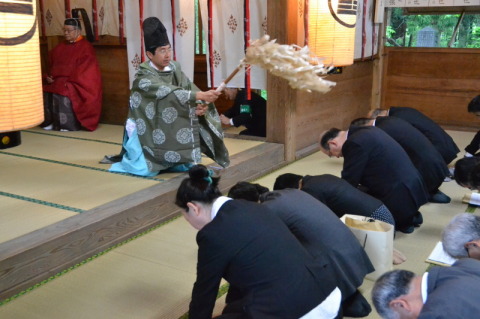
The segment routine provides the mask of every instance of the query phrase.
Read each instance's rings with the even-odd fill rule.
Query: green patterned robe
[[[148,168],[152,172],[164,170],[176,165],[187,163],[201,163],[201,153],[205,154],[223,167],[229,166],[229,155],[223,140],[223,131],[218,113],[213,103],[209,104],[208,109],[204,116],[199,117],[195,114],[196,104],[195,95],[199,90],[185,75],[181,70],[180,65],[174,61],[170,62],[171,71],[160,71],[152,67],[148,61],[141,64],[133,84],[130,96],[130,107],[128,117],[136,123],[137,133],[141,144]]]

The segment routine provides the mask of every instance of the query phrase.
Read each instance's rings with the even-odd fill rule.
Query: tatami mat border
[[[26,155],[12,153],[4,151],[0,151],[0,154],[2,154],[19,157],[24,158],[41,161],[69,166],[86,169],[109,173],[126,176],[137,178],[152,180],[160,182],[166,181],[163,179],[153,177],[133,175],[132,174],[117,172],[112,172],[106,169],[103,169],[89,166],[81,165],[65,162],[52,160],[43,158]]]
[[[468,213],[474,213],[477,207],[477,206],[469,204],[468,204],[466,209],[465,212]]]
[[[24,196],[0,191],[0,196],[3,196],[21,200],[31,202],[38,204],[47,206],[61,209],[75,212],[80,213],[84,212],[85,210],[68,206],[54,203],[41,200]]]
[[[95,142],[107,144],[120,145],[121,147],[122,143],[116,142],[112,142],[103,140],[95,139],[85,138],[70,136],[61,135],[44,132],[35,131],[31,130],[26,130],[22,132],[25,132],[35,134],[44,135],[61,138],[72,139],[78,140]]]

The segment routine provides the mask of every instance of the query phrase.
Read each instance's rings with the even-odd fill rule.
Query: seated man
[[[311,195],[331,209],[339,218],[346,214],[362,215],[394,225],[395,223],[393,216],[386,206],[378,199],[354,187],[346,181],[334,175],[326,174],[315,176],[303,176],[287,173],[277,177],[274,184],[274,190],[279,190],[289,188],[301,189]]]
[[[343,131],[333,128],[322,134],[320,141],[321,150],[329,156],[344,157],[343,169],[341,174],[342,178],[355,187],[361,186],[366,188],[368,193],[380,200],[386,205],[394,217],[396,229],[408,234],[414,231],[414,226],[419,226],[423,221],[421,214],[417,209],[428,201],[428,197],[423,180],[402,147],[386,133],[375,127],[351,127],[349,131]]]
[[[141,64],[131,90],[129,114],[125,127],[125,132],[123,144],[122,160],[112,165],[110,170],[116,172],[124,172],[144,176],[153,176],[163,171],[186,171],[195,163],[200,162],[202,152],[214,160],[223,167],[228,166],[229,162],[228,152],[223,141],[223,133],[219,117],[214,105],[196,104],[200,100],[213,103],[220,94],[214,90],[202,92],[184,75],[178,62],[172,61],[172,51],[165,27],[156,17],[149,17],[143,23],[144,38],[146,53],[149,60]]]
[[[478,131],[470,143],[465,149],[465,157],[477,156],[480,155],[480,154],[477,153],[480,147],[480,131]],[[479,95],[472,99],[468,105],[468,112],[473,114],[478,117],[479,115],[480,117],[480,95]]]
[[[460,150],[459,149],[451,137],[436,123],[431,119],[416,109],[407,107],[392,107],[387,110],[381,109],[377,109],[370,111],[368,117],[371,118],[375,118],[378,116],[392,116],[400,118],[406,121],[416,128],[427,137],[442,156],[447,165],[455,159]]]
[[[65,19],[64,26],[65,42],[59,44],[50,52],[49,59],[50,70],[44,81],[43,89],[44,93],[44,104],[45,120],[40,126],[48,130],[76,131],[82,128],[93,132],[97,127],[100,119],[102,103],[102,86],[100,70],[93,47],[81,34],[81,25],[79,19]]]
[[[267,188],[260,185],[243,182],[239,182],[230,189],[229,194],[233,199],[244,199],[254,201],[261,200],[263,205],[276,213],[305,248],[315,259],[323,263],[327,257],[332,260],[332,264],[338,278],[337,284],[342,294],[342,307],[344,316],[352,317],[364,317],[370,313],[371,308],[368,302],[357,289],[362,283],[365,276],[374,270],[368,257],[357,239],[353,234],[337,217],[330,209],[307,193],[294,189],[286,189],[278,191],[268,192]]]
[[[262,137],[266,137],[266,100],[255,92],[251,91],[251,97],[249,100],[247,97],[246,91],[235,88],[225,88],[224,92],[228,100],[234,100],[233,106],[224,113],[220,115],[220,117],[222,124],[238,127],[243,125],[247,128],[239,133],[241,135],[249,135]]]
[[[385,273],[376,281],[372,290],[372,301],[377,311],[382,318],[443,318],[454,319],[477,318],[480,311],[480,304],[477,299],[480,292],[480,261],[468,258],[457,261],[450,267],[434,267],[422,276],[416,276],[413,272],[405,270],[395,270]]]
[[[455,216],[444,229],[442,235],[442,241],[444,249],[448,254],[455,258],[464,258],[468,257],[478,259],[480,260],[480,216],[475,215],[468,213],[463,213]]]
[[[440,154],[432,144],[420,131],[404,120],[391,116],[380,116],[375,119],[367,118],[359,118],[351,122],[351,125],[364,126],[374,126],[380,128],[401,145],[424,180],[429,196],[429,201],[436,203],[448,203],[452,200],[438,189],[445,179],[450,173],[447,165]]]

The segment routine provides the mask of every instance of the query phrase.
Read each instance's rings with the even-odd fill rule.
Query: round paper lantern
[[[308,46],[315,55],[323,59],[322,63],[326,66],[332,65],[335,66],[344,66],[353,64],[354,52],[355,29],[357,8],[357,0],[308,0],[307,16],[307,36]]]
[[[44,121],[41,75],[41,67],[39,49],[39,41],[36,20],[36,0],[27,0],[23,1],[0,1],[0,128],[0,132],[17,131],[35,126]]]

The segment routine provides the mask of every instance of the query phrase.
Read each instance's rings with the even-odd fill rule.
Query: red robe
[[[52,84],[44,84],[43,89],[44,91],[66,96],[71,100],[73,110],[78,120],[85,129],[92,131],[97,128],[101,113],[102,99],[102,90],[100,69],[97,61],[93,47],[88,41],[83,38],[73,43],[64,42],[56,46],[50,53],[50,71],[49,75],[53,77],[54,81]]]

